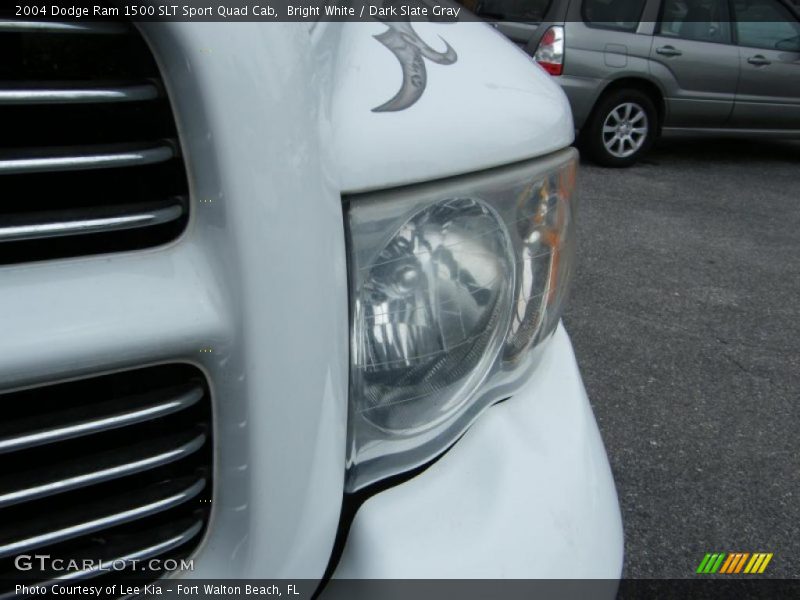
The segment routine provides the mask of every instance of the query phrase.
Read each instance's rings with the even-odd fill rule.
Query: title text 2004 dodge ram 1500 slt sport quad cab
[[[2,142],[0,399],[1,411],[0,565],[3,574],[41,579],[111,577],[102,567],[116,560],[191,559],[192,568],[169,576],[199,578],[343,578],[618,578],[623,537],[611,471],[560,316],[574,268],[576,159],[570,110],[563,93],[535,63],[484,23],[96,23],[0,22]],[[34,555],[79,559],[78,571],[60,571]],[[364,500],[349,520],[341,508],[355,497]]]

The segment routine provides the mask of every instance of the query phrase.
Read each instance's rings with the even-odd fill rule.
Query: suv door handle
[[[747,59],[747,62],[753,65],[758,66],[763,66],[771,64],[771,61],[766,58],[762,55],[756,55]]]
[[[656,53],[667,57],[678,56],[682,55],[682,52],[670,45],[660,47],[656,49]]]

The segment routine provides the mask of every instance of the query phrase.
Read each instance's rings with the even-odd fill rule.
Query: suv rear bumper
[[[560,324],[528,386],[508,401],[490,408],[448,452],[417,477],[369,498],[356,513],[335,578],[433,578],[437,579],[476,578],[618,579],[622,569],[623,539],[617,496],[607,458],[566,332]]]

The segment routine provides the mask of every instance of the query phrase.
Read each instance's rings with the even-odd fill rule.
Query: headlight
[[[387,434],[405,436],[417,434],[433,427],[457,411],[467,397],[462,391],[474,385],[497,350],[510,312],[514,262],[504,224],[490,207],[473,198],[454,198],[437,202],[420,210],[400,227],[371,263],[358,274],[360,281],[354,297],[354,387],[359,388],[359,414],[368,423]]]
[[[351,374],[347,490],[352,492],[380,479],[425,463],[452,444],[486,406],[511,394],[535,365],[537,345],[556,329],[572,268],[574,249],[573,221],[576,154],[571,148],[550,157],[473,176],[390,191],[350,196],[348,213],[351,286]]]

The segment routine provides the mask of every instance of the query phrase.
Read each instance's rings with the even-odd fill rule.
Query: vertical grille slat
[[[5,19],[0,19],[0,33],[41,33],[117,35],[129,32],[129,28],[125,22],[86,22],[82,23],[74,22],[40,21],[32,21]]]
[[[169,201],[151,205],[130,205],[108,208],[100,207],[91,211],[82,211],[77,215],[74,211],[32,214],[20,214],[0,227],[0,243],[68,236],[83,233],[121,231],[171,222],[181,218],[185,213],[185,198],[175,198]]]
[[[85,103],[138,102],[157,99],[160,95],[159,87],[153,83],[101,86],[94,86],[90,84],[85,86],[65,84],[57,85],[50,82],[37,88],[31,87],[0,88],[0,105],[23,104],[66,104]]]
[[[60,575],[44,583],[43,586],[70,580],[80,580],[93,578],[103,574],[104,570],[108,571],[110,566],[124,562],[141,561],[160,556],[164,553],[181,546],[190,541],[202,531],[203,527],[202,521],[195,521],[191,526],[165,539],[163,535],[149,535],[164,541],[152,545],[141,547],[123,554],[119,554],[109,558],[101,558],[95,568]],[[90,555],[89,551],[85,553],[86,557]]]
[[[125,571],[102,572],[101,562],[149,557],[169,558],[190,556],[208,522],[212,493],[212,433],[210,398],[204,376],[193,366],[178,364],[151,367],[0,394],[0,407],[4,414],[0,432],[0,598],[7,584],[20,578],[12,562],[17,555],[33,551],[76,561],[82,570],[55,572],[31,570],[23,574],[30,583],[45,585],[56,578],[125,577]],[[84,559],[99,561],[86,567]],[[146,574],[158,578],[159,571]]]
[[[32,417],[21,423],[12,422],[4,427],[14,426],[22,430],[16,434],[0,436],[0,454],[17,451],[36,446],[53,443],[76,437],[89,435],[131,425],[164,416],[191,406],[203,397],[203,388],[196,385],[179,392],[157,393],[155,397],[145,396],[102,403],[91,407],[92,417],[84,418],[89,408],[75,413],[63,412],[49,415],[44,419]],[[31,431],[24,430],[40,420],[51,421],[52,425]]]
[[[186,169],[179,151],[177,128],[155,58],[137,29],[125,21],[73,23],[0,19],[0,121],[4,124],[0,144],[0,186],[3,190],[0,213],[0,265],[5,264],[132,250],[165,244],[179,236],[188,223],[190,203]],[[152,206],[160,206],[155,216]]]
[[[96,566],[78,571],[45,573],[46,578],[35,583],[37,587],[48,588],[61,583],[91,579],[102,576],[123,562],[128,563],[135,561],[139,564],[149,559],[159,557],[192,541],[203,529],[202,521],[183,520],[160,528],[156,531],[149,531],[126,535],[124,539],[109,538],[108,545],[119,552],[111,554],[104,546],[100,551],[95,547],[83,548],[75,553],[95,561]],[[0,594],[0,600],[19,598],[15,591]],[[147,540],[159,539],[164,541],[151,545]]]
[[[34,473],[22,478],[16,478],[12,483],[4,485],[0,484],[0,508],[49,496],[123,477],[162,466],[182,459],[200,449],[206,442],[206,436],[202,433],[187,441],[176,442],[173,438],[161,443],[144,443],[139,449],[127,448],[123,451],[113,451],[100,455],[89,455],[82,457],[78,464],[72,462],[58,463],[46,469],[44,473]]]
[[[71,515],[71,519],[62,525],[58,525],[52,529],[27,535],[23,534],[7,540],[0,540],[0,558],[8,557],[107,529],[164,512],[196,497],[206,485],[205,479],[199,479],[178,489],[169,489],[162,492],[163,496],[156,499],[148,499],[143,503],[135,503],[141,493],[147,496],[155,495],[155,490],[130,490],[124,498],[125,503],[135,505],[108,514],[102,513],[97,516],[92,515],[92,510],[97,510],[97,506],[81,507],[79,512],[87,515],[84,519],[78,514]],[[122,503],[120,499],[114,498],[111,502]],[[177,488],[176,484],[172,483],[171,488]]]
[[[168,161],[176,156],[172,146],[164,144],[150,148],[109,151],[77,151],[73,153],[65,152],[60,155],[31,157],[9,158],[0,157],[0,175],[9,174],[21,174],[64,171],[75,171],[108,168],[133,167]]]

